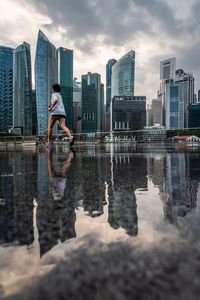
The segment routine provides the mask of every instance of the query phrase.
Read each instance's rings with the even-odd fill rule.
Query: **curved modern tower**
[[[13,121],[13,107],[12,109],[13,101],[13,53],[14,49],[9,47],[1,46],[0,47],[0,132],[8,132],[11,127],[12,127]]]
[[[65,108],[66,112],[67,126],[69,129],[73,129],[73,50],[68,49],[61,47],[59,47],[57,51],[58,65],[58,83],[60,84],[61,88],[61,94]]]
[[[111,97],[112,98],[115,96],[134,96],[134,91],[135,71],[135,52],[136,51],[132,50],[126,54],[119,59],[112,67],[112,77],[111,84],[112,88]]]
[[[47,107],[51,99],[52,88],[52,84],[57,83],[57,55],[55,46],[49,42],[49,41],[42,31],[39,31],[38,36],[36,52],[35,65],[35,82],[36,94],[37,116],[37,123],[38,135],[43,135],[47,133],[48,123],[48,111]]]
[[[30,45],[25,42],[20,45],[14,50],[13,57],[13,128],[15,129],[17,128],[21,134],[26,135],[32,135],[32,85],[31,64],[31,60]]]

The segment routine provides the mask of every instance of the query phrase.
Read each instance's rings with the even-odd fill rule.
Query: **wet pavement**
[[[68,289],[68,299],[129,299],[129,295],[134,299],[168,299],[166,294],[162,294],[162,287],[153,290],[152,285],[149,298],[144,290],[138,290],[133,296],[131,285],[126,292],[126,271],[132,275],[138,272],[138,260],[142,262],[145,276],[147,269],[145,256],[152,262],[149,272],[153,275],[161,256],[165,256],[168,262],[171,275],[176,274],[177,268],[171,271],[179,260],[172,261],[176,256],[181,258],[181,252],[189,251],[184,255],[196,257],[195,266],[199,266],[200,253],[198,248],[200,217],[200,195],[199,191],[200,171],[200,148],[178,148],[174,146],[152,145],[139,145],[131,147],[125,147],[117,145],[107,145],[105,146],[87,146],[75,147],[73,152],[64,146],[57,146],[51,151],[41,147],[34,151],[0,152],[0,294],[4,297],[20,293],[19,299],[63,299],[63,293],[67,291],[51,296],[43,290],[43,298],[40,292],[33,292],[28,296],[23,294],[27,287],[36,285],[44,280],[53,282],[56,276],[63,273],[62,264],[71,270],[64,284],[73,285],[75,276],[87,267],[81,263],[82,254],[87,257],[88,265],[95,259],[99,269],[105,268],[105,261],[114,262],[109,275],[118,274],[118,278],[125,278],[120,289],[109,290],[113,283],[106,284],[108,291],[104,293],[99,291],[105,284],[105,278],[101,277],[99,288],[94,284],[95,280],[92,276],[97,276],[98,270],[94,268],[95,262],[90,265],[89,273],[94,274],[87,278],[87,284],[83,282],[75,283],[81,288],[86,285],[85,298]],[[185,256],[181,261],[181,270],[193,274],[193,282],[197,282],[198,278],[193,267],[193,262],[189,262],[184,266]],[[180,299],[189,294],[178,294],[176,285],[169,299]],[[129,258],[135,271],[127,271],[131,265],[127,261],[124,266],[121,261],[125,262],[124,256]],[[196,284],[187,292],[196,299]],[[77,270],[73,269],[72,261],[79,261]],[[164,281],[168,280],[162,274],[166,271],[162,269],[160,273]],[[118,255],[117,261],[112,255]],[[135,295],[140,291],[140,298]],[[190,279],[184,277],[183,282]],[[118,270],[117,264],[122,264]],[[44,282],[43,287],[49,285]],[[34,289],[40,290],[41,286]],[[181,284],[179,288],[183,292]],[[158,260],[154,261],[158,255]]]

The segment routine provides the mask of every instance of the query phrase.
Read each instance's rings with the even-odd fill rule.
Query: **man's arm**
[[[48,110],[51,111],[54,106],[58,103],[58,99],[55,99],[53,103],[48,105]]]

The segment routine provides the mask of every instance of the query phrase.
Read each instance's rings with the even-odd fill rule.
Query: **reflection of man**
[[[73,150],[68,152],[66,158],[62,163],[58,171],[54,166],[52,149],[47,149],[48,164],[48,168],[50,180],[50,187],[53,197],[53,201],[44,202],[42,207],[39,203],[40,218],[38,214],[37,222],[38,224],[39,237],[40,251],[40,256],[44,255],[48,251],[60,241],[63,242],[68,239],[72,238],[76,236],[75,227],[76,214],[75,213],[75,204],[73,201],[69,201],[68,197],[66,197],[66,191],[65,187],[67,182],[67,175],[69,171],[70,167],[70,163],[74,156]],[[70,192],[73,193],[72,189]]]
[[[63,162],[60,168],[59,172],[56,172],[54,168],[53,161],[52,152],[50,149],[48,152],[48,165],[49,173],[51,178],[52,188],[52,195],[54,200],[62,200],[63,196],[64,196],[64,192],[66,184],[66,173],[70,165],[70,163],[74,155],[72,151],[69,151],[67,155],[67,159]]]

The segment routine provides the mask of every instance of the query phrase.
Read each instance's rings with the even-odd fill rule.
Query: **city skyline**
[[[181,1],[181,8],[178,1],[167,0],[166,2],[157,0],[147,1],[143,0],[111,1],[86,1],[82,2],[69,0],[65,1],[60,0],[55,3],[51,1],[2,0],[0,6],[1,15],[0,26],[1,31],[0,44],[4,46],[15,48],[25,41],[31,45],[33,62],[35,58],[35,50],[38,31],[40,28],[56,47],[63,47],[74,50],[74,75],[80,79],[82,75],[89,71],[101,74],[103,83],[105,83],[105,67],[108,60],[113,58],[117,60],[125,53],[134,48],[136,55],[136,71],[135,94],[146,95],[148,103],[155,97],[159,86],[159,67],[160,61],[172,57],[177,57],[177,69],[181,68],[188,72],[193,72],[195,79],[195,93],[200,87],[200,67],[198,63],[200,47],[198,25],[200,3],[196,0],[192,0],[188,4],[186,0]]]

